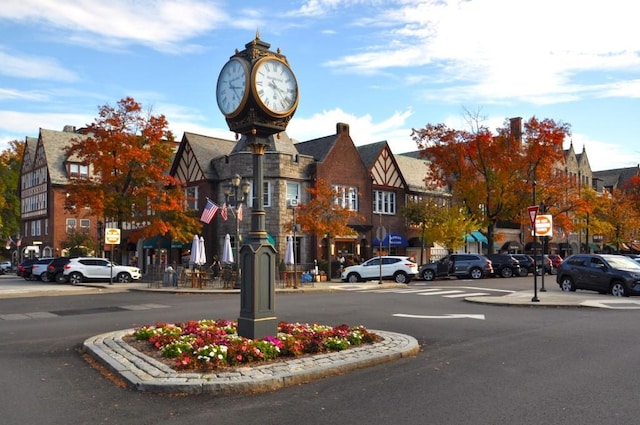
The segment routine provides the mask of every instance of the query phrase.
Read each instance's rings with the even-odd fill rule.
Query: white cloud
[[[48,26],[61,39],[85,44],[96,43],[94,47],[104,43],[113,46],[132,44],[143,44],[162,51],[181,52],[188,50],[190,46],[177,46],[184,41],[204,33],[229,20],[229,16],[213,2],[201,0],[166,0],[144,1],[112,0],[105,2],[98,2],[94,0],[22,0],[4,4],[0,10],[0,18]]]
[[[59,65],[54,59],[41,57],[36,57],[14,52],[8,52],[0,49],[0,74],[12,77],[31,79],[38,79],[60,81],[75,81],[77,77],[75,73]]]
[[[635,76],[640,65],[640,31],[632,4],[625,0],[611,0],[606,3],[596,2],[542,0],[529,4],[507,0],[442,1],[409,0],[401,2],[393,2],[379,12],[377,16],[366,15],[359,24],[381,26],[378,37],[363,51],[328,61],[325,65],[338,71],[370,74],[395,71],[399,73],[403,68],[424,69],[425,73],[438,73],[457,87],[440,93],[437,86],[428,89],[439,98],[448,94],[451,102],[458,103],[462,99],[479,99],[484,102],[521,99],[534,104],[544,104],[570,101],[584,95],[611,94],[604,82],[578,83],[582,73],[594,71],[628,71]],[[620,85],[625,85],[624,77],[617,76]]]

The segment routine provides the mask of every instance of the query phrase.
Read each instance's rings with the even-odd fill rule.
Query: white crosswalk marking
[[[420,295],[427,295],[425,296],[438,295],[456,294],[460,294],[464,292],[463,291],[457,290],[439,290],[441,291],[425,292],[421,292],[417,294]]]
[[[483,296],[490,295],[489,293],[485,293],[477,292],[475,293],[465,293],[453,295],[445,295],[442,297],[449,298],[459,298],[466,297],[479,296]]]
[[[395,293],[398,294],[412,294],[426,296],[440,296],[453,299],[486,296],[496,292],[501,293],[511,293],[514,291],[495,289],[489,289],[474,287],[464,287],[457,289],[449,287],[423,287],[426,285],[415,284],[410,287],[402,288],[372,289],[362,289],[357,292],[361,292],[383,294]],[[483,290],[489,292],[478,292]]]

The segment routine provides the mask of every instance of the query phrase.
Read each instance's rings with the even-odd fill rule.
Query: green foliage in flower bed
[[[381,341],[379,336],[366,330],[363,326],[350,327],[344,324],[334,327],[323,325],[279,322],[276,336],[268,336],[260,340],[252,340],[238,336],[236,330],[237,322],[220,319],[195,321],[174,324],[158,323],[154,326],[144,326],[135,330],[134,335],[136,340],[147,341],[153,349],[158,350],[164,357],[175,359],[175,366],[180,369],[202,369],[209,370],[227,366],[233,366],[301,355],[343,350],[356,346]]]

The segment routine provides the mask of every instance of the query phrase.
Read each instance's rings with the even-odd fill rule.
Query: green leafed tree
[[[14,237],[20,234],[20,219],[21,215],[20,200],[18,193],[20,181],[22,159],[24,150],[24,143],[14,140],[9,143],[9,148],[0,153],[0,235],[3,249],[5,246],[5,242],[9,240],[9,237]]]

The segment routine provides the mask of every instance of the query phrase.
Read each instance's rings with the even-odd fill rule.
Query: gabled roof
[[[640,173],[640,165],[633,167],[629,167],[609,170],[597,171],[592,173],[594,179],[598,179],[602,181],[602,185],[605,187],[615,188],[619,188],[623,185],[629,180]]]
[[[432,190],[427,189],[425,181],[424,182],[428,169],[428,162],[424,160],[405,155],[396,155],[395,158],[399,168],[406,183],[408,190],[412,192],[432,192]]]
[[[296,155],[299,153],[294,146],[294,141],[284,131],[267,137],[267,143],[266,152],[272,152],[283,153],[292,155]],[[248,139],[244,134],[235,146],[232,152],[233,153],[248,151],[250,152],[251,148],[247,145]]]
[[[40,128],[38,147],[41,145],[44,150],[51,184],[65,185],[69,182],[66,169],[66,163],[69,159],[73,160],[75,158],[67,158],[65,150],[72,142],[75,139],[81,140],[88,137],[74,132],[49,130]]]
[[[313,157],[316,162],[324,162],[328,154],[336,143],[338,135],[334,134],[332,135],[303,142],[296,143],[295,147],[299,153]]]
[[[370,170],[380,154],[382,150],[387,144],[386,140],[379,142],[358,146],[356,147],[361,158],[365,165]]]
[[[212,180],[217,178],[217,173],[211,162],[213,159],[228,155],[232,152],[237,143],[235,141],[206,136],[188,132],[184,132],[180,146],[174,158],[170,174],[175,175],[179,161],[195,161],[205,179]],[[185,157],[185,152],[192,152],[189,158]]]

